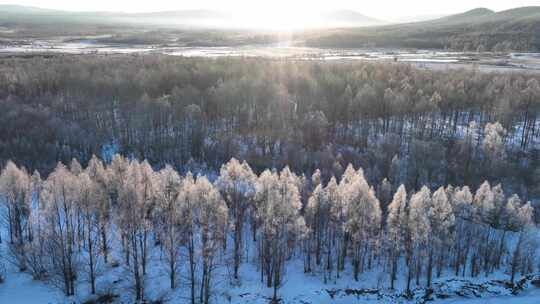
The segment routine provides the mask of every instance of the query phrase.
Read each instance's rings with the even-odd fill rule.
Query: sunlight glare
[[[261,11],[253,10],[248,8],[240,10],[236,13],[235,20],[239,20],[236,25],[240,27],[246,27],[264,29],[271,29],[284,31],[291,30],[296,30],[305,28],[321,26],[321,22],[317,18],[317,13],[313,11],[305,11],[301,13],[298,13],[299,10],[282,7],[273,7]]]

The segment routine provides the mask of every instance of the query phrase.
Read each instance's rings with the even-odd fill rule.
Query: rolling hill
[[[367,16],[355,11],[341,9],[343,10],[336,10],[323,13],[318,16],[320,21],[326,23],[326,25],[356,26],[372,26],[385,24],[386,22]]]
[[[475,9],[461,14],[453,15],[433,20],[421,22],[352,29],[335,29],[324,31],[307,31],[296,37],[304,41],[306,45],[322,47],[362,47],[367,46],[390,47],[429,48],[463,50],[540,50],[540,7],[522,7],[499,12],[494,12],[488,9],[482,8]]]
[[[510,50],[531,51],[540,50],[540,6],[518,8],[497,12],[484,8],[478,8],[462,13],[426,21],[397,24],[389,24],[350,10],[337,10],[310,16],[302,15],[302,18],[310,17],[306,30],[296,30],[292,39],[303,45],[315,47],[349,48],[370,46],[396,48],[439,49],[466,50],[485,50],[506,51]],[[179,39],[178,32],[184,33],[202,30],[214,33],[204,33],[209,44],[219,41],[221,45],[230,43],[230,32],[243,31],[241,40],[235,37],[233,42],[260,43],[276,41],[275,34],[262,29],[250,29],[248,22],[244,23],[238,14],[211,10],[189,10],[142,13],[100,12],[71,12],[14,5],[0,5],[0,38],[7,39],[21,38],[112,35],[109,42],[165,43]]]
[[[129,25],[142,26],[157,26],[167,28],[187,27],[232,29],[237,28],[249,28],[250,24],[243,22],[246,15],[238,13],[204,9],[165,11],[141,13],[103,12],[71,12],[14,5],[0,5],[0,24],[17,25],[61,23],[93,25],[97,26],[104,25],[110,25],[124,26]],[[385,22],[364,15],[352,10],[335,10],[322,13],[303,13],[302,18],[309,19],[307,26],[314,27],[357,27],[381,25]]]

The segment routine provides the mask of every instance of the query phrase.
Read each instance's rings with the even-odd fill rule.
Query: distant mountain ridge
[[[35,7],[26,6],[10,4],[0,4],[0,13],[4,13],[35,14],[56,13],[65,12],[60,10],[50,9]]]
[[[485,8],[477,8],[463,13],[447,16],[432,20],[428,20],[425,22],[431,22],[429,21],[438,22],[454,23],[469,22],[474,22],[483,17],[490,16],[497,13],[489,9]]]
[[[303,38],[308,46],[331,47],[360,47],[369,46],[392,47],[431,48],[443,49],[447,48],[458,50],[518,50],[529,51],[540,50],[540,6],[518,8],[497,12],[484,8],[478,8],[463,13],[426,21],[361,28],[321,31],[317,33],[313,32],[306,34]]]
[[[517,8],[496,12],[486,8],[478,8],[458,14],[437,18],[432,20],[393,24],[376,19],[351,10],[337,10],[316,14],[312,16],[305,13],[299,21],[306,17],[307,30],[295,31],[291,39],[306,46],[339,48],[372,47],[431,49],[447,49],[471,51],[482,50],[501,51],[505,50],[532,51],[540,50],[540,6],[530,6]],[[224,35],[224,30],[249,29],[257,30],[252,33],[249,41],[273,41],[278,38],[265,37],[264,28],[250,27],[250,23],[240,19],[241,15],[214,10],[183,10],[140,13],[106,12],[72,12],[15,5],[0,5],[0,26],[9,30],[3,32],[3,37],[19,37],[17,33],[22,33],[27,37],[53,35],[57,36],[110,34],[110,29],[127,28],[131,31],[139,31],[168,29],[173,30],[180,29],[185,30],[200,29],[220,30],[210,35],[213,41]],[[146,34],[145,40],[154,42],[154,34]],[[129,37],[128,41],[140,41],[139,37]]]
[[[216,10],[205,9],[187,10],[177,10],[137,13],[113,12],[74,12],[41,8],[16,5],[0,5],[0,21],[8,21],[8,18],[14,18],[19,21],[29,21],[26,19],[38,16],[47,19],[56,19],[60,21],[72,20],[73,16],[79,18],[79,22],[88,22],[148,24],[161,25],[187,23],[191,25],[208,25],[209,21],[217,21],[219,26],[226,26],[234,21],[238,23],[239,16],[235,13]],[[310,22],[317,25],[336,26],[372,26],[385,24],[385,22],[364,15],[355,11],[342,9],[310,15]]]
[[[349,10],[341,9],[342,10],[337,10],[326,12],[321,14],[321,19],[324,20],[338,22],[354,24],[373,25],[379,25],[387,23],[378,19],[367,16],[353,10]]]

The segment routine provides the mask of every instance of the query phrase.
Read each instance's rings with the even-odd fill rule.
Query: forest
[[[67,164],[75,157],[85,166],[94,154],[109,161],[114,153],[139,159],[146,159],[156,168],[169,164],[183,173],[187,171],[215,174],[221,165],[233,157],[247,161],[258,174],[267,168],[290,167],[294,173],[309,175],[319,168],[324,179],[341,175],[348,164],[364,168],[367,181],[378,186],[385,177],[394,185],[405,184],[409,189],[418,190],[424,184],[433,189],[447,184],[478,186],[486,180],[504,185],[528,201],[538,195],[538,134],[537,116],[540,104],[540,77],[533,73],[488,73],[474,69],[441,71],[420,69],[404,64],[360,62],[318,62],[256,58],[198,59],[156,55],[60,56],[21,58],[5,58],[0,61],[0,120],[3,126],[0,135],[0,165],[11,160],[31,171],[38,170],[45,175],[52,171],[59,160]],[[489,138],[490,144],[482,145],[484,138]]]
[[[2,264],[11,263],[32,276],[62,290],[68,296],[75,296],[77,283],[85,285],[92,295],[104,291],[96,290],[96,282],[106,266],[124,269],[119,278],[128,280],[131,301],[142,302],[146,300],[151,266],[163,269],[170,289],[184,288],[188,303],[216,303],[215,274],[227,269],[226,280],[232,285],[241,283],[240,268],[254,264],[260,275],[260,284],[274,290],[270,303],[280,303],[279,290],[286,281],[285,265],[293,260],[303,260],[303,273],[316,275],[325,284],[344,276],[345,269],[352,269],[350,280],[358,281],[363,273],[377,268],[385,276],[385,288],[397,289],[405,299],[412,299],[413,288],[431,288],[434,279],[449,273],[458,277],[487,276],[499,271],[507,271],[509,286],[517,286],[516,277],[536,272],[538,239],[533,219],[533,208],[516,195],[506,196],[501,185],[492,186],[486,181],[475,192],[468,187],[443,186],[433,192],[425,185],[418,191],[408,191],[402,184],[395,191],[387,180],[377,191],[367,182],[362,169],[348,166],[338,181],[334,176],[325,184],[318,169],[311,177],[295,175],[287,166],[282,171],[266,170],[257,176],[247,163],[232,159],[221,167],[219,174],[212,183],[205,175],[180,174],[169,165],[157,171],[147,162],[115,155],[108,166],[93,156],[85,169],[75,159],[67,166],[61,163],[44,180],[37,171],[31,174],[9,161],[0,176],[0,190],[4,198],[2,207],[6,210],[4,221],[9,236],[6,255],[1,257]],[[164,299],[148,299],[161,303]],[[396,281],[405,283],[396,287]]]
[[[11,274],[1,270],[12,266],[72,297],[85,294],[120,298],[128,302],[167,302],[156,291],[171,290],[188,303],[218,303],[232,300],[223,290],[253,283],[273,291],[268,301],[278,303],[292,267],[300,263],[304,275],[327,285],[345,278],[351,282],[369,281],[408,300],[419,290],[433,290],[435,280],[442,277],[485,278],[502,275],[509,289],[518,292],[521,277],[538,272],[539,170],[539,144],[540,76],[534,73],[516,72],[497,73],[473,69],[430,70],[403,63],[358,61],[324,62],[285,58],[188,58],[160,55],[63,55],[1,57],[0,64],[0,236],[6,250],[0,252],[0,282]],[[104,279],[124,286],[123,292],[100,285]],[[166,286],[153,284],[165,278]],[[243,279],[255,273],[257,278]]]

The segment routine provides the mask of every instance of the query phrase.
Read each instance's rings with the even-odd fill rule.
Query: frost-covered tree
[[[493,195],[493,207],[489,216],[487,220],[494,228],[498,228],[504,225],[503,222],[504,213],[506,204],[506,200],[505,196],[504,191],[500,184],[492,188],[491,191]]]
[[[452,207],[446,192],[445,188],[441,187],[436,191],[434,192],[432,198],[429,202],[427,213],[429,219],[430,231],[430,235],[428,245],[427,285],[427,286],[431,286],[432,278],[432,274],[434,259],[436,259],[437,271],[437,277],[440,277],[442,271],[444,260],[448,250],[449,246],[452,242],[454,235],[454,229],[455,219]]]
[[[180,191],[181,179],[178,173],[171,166],[167,166],[158,172],[157,177],[157,197],[158,209],[159,229],[165,253],[165,260],[167,265],[166,269],[169,275],[170,287],[172,289],[176,288],[177,279],[177,275],[181,265],[180,260],[181,249],[183,234],[183,223],[181,219],[181,209],[178,203],[177,199]]]
[[[498,161],[502,160],[505,156],[505,152],[504,139],[507,133],[503,126],[498,122],[494,123],[487,123],[484,129],[485,136],[482,143],[482,147],[487,156],[493,161]]]
[[[233,158],[226,164],[221,167],[220,174],[215,184],[221,193],[227,204],[229,212],[229,217],[231,221],[234,232],[233,237],[234,241],[233,260],[234,278],[239,279],[238,273],[242,256],[243,246],[243,229],[246,218],[246,214],[250,211],[253,198],[255,194],[255,190],[256,176],[246,162],[241,163],[237,160]]]
[[[338,186],[338,193],[337,197],[333,202],[331,212],[333,224],[333,230],[335,241],[337,242],[335,247],[337,260],[336,267],[336,275],[339,279],[340,272],[344,270],[349,242],[349,237],[346,227],[348,209],[355,197],[355,189],[353,189],[363,182],[362,179],[365,181],[362,170],[360,168],[357,172],[350,163],[342,176]]]
[[[475,243],[476,247],[471,258],[471,272],[472,276],[476,276],[479,273],[481,265],[487,273],[489,263],[489,259],[493,252],[492,252],[490,244],[492,241],[492,220],[495,208],[495,196],[489,183],[486,181],[478,188],[474,196],[473,203],[475,207],[476,213],[477,228],[476,233],[477,240]]]
[[[3,204],[2,214],[6,223],[10,239],[11,250],[15,257],[18,265],[21,270],[25,270],[26,266],[24,262],[24,244],[31,237],[30,230],[30,219],[32,195],[31,178],[24,168],[19,168],[10,160],[0,174],[0,200]]]
[[[111,216],[111,202],[115,201],[117,196],[116,194],[117,188],[115,188],[115,184],[112,179],[112,170],[108,170],[104,165],[102,161],[95,156],[93,156],[90,160],[85,170],[91,179],[96,183],[98,188],[103,194],[99,196],[99,200],[95,206],[97,209],[99,221],[100,239],[100,251],[103,256],[105,263],[108,263]],[[118,161],[119,157],[115,159]]]
[[[494,195],[491,189],[490,184],[486,181],[478,188],[474,196],[473,204],[477,212],[477,221],[488,223],[491,214],[492,214],[494,207]]]
[[[26,263],[33,278],[37,280],[45,278],[47,271],[45,261],[46,251],[46,236],[44,231],[47,224],[45,221],[45,208],[46,206],[42,200],[43,181],[39,172],[35,171],[31,177],[32,196],[33,196],[31,207],[32,211],[30,214],[30,225],[29,227],[31,236],[25,250],[25,257]]]
[[[510,280],[513,285],[515,279],[515,275],[521,270],[522,274],[532,270],[532,260],[537,251],[534,247],[538,246],[537,233],[534,229],[533,218],[533,207],[528,203],[518,207],[520,204],[517,197],[512,197],[509,202],[508,211],[512,212],[512,217],[513,227],[518,233],[518,239],[511,251],[510,272]]]
[[[196,240],[197,242],[197,203],[195,200],[195,180],[191,172],[188,172],[181,182],[178,193],[177,202],[180,212],[181,219],[180,220],[184,226],[183,233],[184,231],[184,243],[188,253],[188,261],[190,293],[190,299],[192,304],[196,304],[196,287],[197,281],[196,272],[198,263],[198,259],[196,251],[197,247]]]
[[[186,226],[187,246],[188,250],[191,286],[191,302],[195,303],[197,297],[195,287],[198,283],[200,287],[198,299],[200,303],[209,303],[210,299],[212,283],[212,275],[216,265],[215,257],[225,238],[225,227],[228,221],[228,212],[226,204],[217,190],[204,176],[199,177],[195,180],[189,173],[182,181],[177,201],[179,205],[182,218],[181,219]],[[197,276],[196,271],[199,265],[202,273]],[[197,283],[197,277],[200,278]]]
[[[194,201],[197,202],[197,225],[200,229],[202,264],[200,303],[208,304],[209,302],[212,283],[212,272],[215,267],[215,257],[225,237],[224,233],[228,220],[228,212],[227,207],[217,189],[204,177],[198,177],[195,183],[194,196]]]
[[[407,277],[407,291],[410,291],[410,285],[413,273],[416,275],[416,284],[419,285],[420,277],[422,271],[424,258],[427,256],[428,241],[430,240],[431,230],[428,211],[431,204],[431,194],[429,189],[425,185],[422,189],[411,196],[410,203],[409,219],[408,224],[411,231],[412,253],[410,260],[408,262],[409,271]]]
[[[373,255],[377,247],[380,230],[380,225],[382,214],[379,201],[376,197],[373,188],[370,188],[362,174],[353,182],[348,190],[351,198],[347,211],[347,215],[346,230],[352,242],[353,259],[352,259],[354,280],[358,281],[358,273],[363,270],[366,264],[371,268],[371,263]]]
[[[325,188],[319,181],[320,176],[318,171],[315,172],[313,180],[315,180],[317,185],[310,196],[306,206],[304,216],[306,224],[309,229],[309,236],[308,240],[309,245],[306,253],[307,257],[306,272],[311,271],[311,257],[314,253],[315,259],[315,264],[320,267],[324,253],[327,253],[326,263],[324,263],[325,274],[324,278],[326,282],[328,272],[331,268],[332,261],[331,256],[332,245],[331,245],[333,233],[331,227],[331,220],[332,204],[338,200],[338,184],[333,176]]]
[[[266,285],[273,288],[273,301],[277,303],[277,291],[284,281],[283,277],[284,273],[285,263],[291,253],[291,246],[297,238],[302,237],[305,231],[305,222],[299,213],[301,206],[299,191],[297,185],[297,178],[288,168],[284,168],[279,174],[268,171],[263,172],[259,178],[256,185],[256,196],[258,216],[261,224],[260,230],[259,249],[259,254],[261,261],[262,270],[262,275],[266,277]]]
[[[462,275],[465,275],[467,260],[475,235],[474,236],[475,228],[475,220],[476,212],[473,203],[473,197],[469,187],[465,186],[463,188],[455,189],[451,197],[451,201],[455,220],[455,231],[454,254],[454,258],[455,276],[459,275],[461,267],[463,267]]]
[[[46,245],[48,270],[47,271],[49,280],[53,285],[62,289],[66,295],[71,296],[75,294],[75,286],[80,264],[79,256],[77,252],[77,244],[78,210],[80,195],[80,187],[77,177],[70,172],[63,164],[59,163],[55,169],[49,176],[45,182],[43,188],[43,200],[46,207]]]
[[[149,253],[152,247],[150,245],[150,237],[157,196],[157,179],[153,170],[146,161],[142,163],[132,161],[127,168],[125,179],[121,181],[118,199],[120,212],[117,224],[125,238],[126,244],[127,258],[131,259],[131,266],[126,262],[127,270],[131,273],[136,300],[140,301],[144,300],[147,268]]]
[[[88,277],[92,294],[96,294],[96,281],[101,265],[102,261],[99,254],[100,232],[101,223],[100,212],[100,205],[102,201],[106,199],[106,194],[97,182],[92,180],[89,175],[85,172],[80,171],[79,175],[77,176],[79,188],[78,208],[80,213],[80,224],[83,228],[82,239],[78,241],[84,243],[84,254],[82,258],[85,264],[84,270]]]
[[[323,186],[317,185],[310,196],[304,212],[304,217],[309,234],[305,248],[305,255],[304,272],[312,272],[312,256],[315,255],[315,263],[320,266],[321,241],[322,231],[321,226],[323,218],[321,214],[323,210],[324,203],[323,198]]]
[[[432,276],[450,270],[457,276],[489,274],[495,271],[507,271],[512,282],[517,276],[533,272],[537,266],[538,243],[533,224],[533,209],[530,203],[523,204],[517,195],[507,196],[501,185],[493,186],[484,181],[473,195],[468,187],[440,187],[432,194],[426,185],[409,198],[403,184],[390,199],[391,183],[384,181],[379,185],[377,194],[366,180],[382,176],[376,168],[365,172],[349,165],[338,182],[333,176],[326,185],[317,169],[311,179],[296,175],[287,167],[280,172],[267,170],[257,177],[248,166],[233,159],[223,166],[214,185],[203,175],[196,178],[190,173],[183,177],[169,165],[155,172],[148,162],[131,161],[117,155],[108,166],[94,156],[85,169],[74,159],[68,168],[60,163],[44,182],[36,171],[32,176],[9,161],[0,174],[0,199],[7,232],[11,233],[8,255],[0,258],[26,268],[37,279],[46,280],[70,296],[74,295],[78,281],[88,282],[91,293],[98,293],[96,283],[107,256],[124,257],[125,276],[133,283],[136,301],[145,301],[145,289],[150,273],[156,274],[152,258],[159,258],[172,288],[177,288],[184,262],[192,303],[209,303],[217,285],[216,268],[241,268],[244,260],[253,257],[260,270],[261,282],[274,291],[273,302],[278,301],[278,290],[285,282],[285,266],[289,259],[304,259],[304,272],[322,273],[324,282],[337,279],[350,261],[353,277],[356,281],[361,273],[376,263],[383,275],[389,275],[391,289],[400,274],[405,277],[408,296],[415,278],[417,287],[425,274],[427,286],[432,285]],[[256,248],[252,255],[243,245],[246,234],[241,226],[252,223]],[[230,230],[232,238],[239,238],[232,253],[238,257],[230,260],[225,241]],[[386,216],[382,212],[379,199],[384,197],[388,204]],[[107,253],[112,247],[119,250]]]
[[[394,290],[394,283],[397,277],[399,259],[402,251],[406,250],[405,246],[410,238],[410,234],[408,222],[409,218],[408,211],[406,187],[402,184],[397,190],[393,197],[392,201],[388,207],[388,215],[386,221],[386,240],[389,251],[390,267],[390,288]]]

